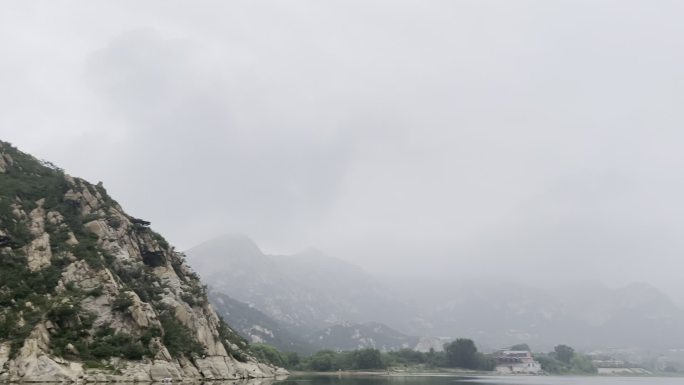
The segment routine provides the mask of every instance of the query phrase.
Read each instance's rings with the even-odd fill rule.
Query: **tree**
[[[479,362],[477,354],[477,348],[472,340],[463,338],[460,338],[455,341],[445,345],[446,356],[448,365],[455,367],[470,369],[479,369]]]
[[[324,351],[320,351],[311,356],[308,362],[309,368],[316,371],[329,371],[333,370],[333,361],[336,354],[332,351],[326,350]]]
[[[586,373],[597,373],[597,370],[593,363],[591,359],[585,356],[576,354],[571,360],[572,368],[575,372]]]
[[[510,349],[510,350],[515,351],[531,351],[531,350],[528,344],[524,343],[520,344],[513,345]]]
[[[352,357],[353,367],[356,369],[379,369],[384,368],[380,351],[376,349],[367,348],[369,349],[365,349],[354,351]]]
[[[487,355],[478,352],[476,355],[477,361],[477,369],[482,370],[488,371],[492,371],[496,369],[497,362],[495,358],[489,355]]]
[[[566,345],[559,345],[554,348],[555,356],[555,358],[564,363],[569,364],[574,356],[575,354],[574,349]]]
[[[257,358],[262,361],[270,363],[276,366],[284,367],[288,365],[288,361],[276,348],[269,345],[261,344],[254,344],[249,347],[250,352]]]
[[[286,367],[290,368],[294,367],[300,363],[300,358],[297,352],[286,352],[285,354],[285,358],[287,362],[287,366]]]
[[[543,370],[548,373],[563,373],[563,364],[557,360],[553,358],[548,355],[544,354],[545,355],[536,355],[535,359],[540,363]]]

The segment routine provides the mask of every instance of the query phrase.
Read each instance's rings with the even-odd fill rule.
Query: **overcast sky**
[[[14,1],[0,4],[0,137],[91,182],[101,181],[130,214],[147,220],[181,250],[223,233],[236,232],[252,236],[267,252],[290,253],[311,245],[380,273],[474,277],[508,277],[552,281],[597,280],[612,284],[646,280],[677,295],[684,262],[684,1],[581,1],[251,1]]]

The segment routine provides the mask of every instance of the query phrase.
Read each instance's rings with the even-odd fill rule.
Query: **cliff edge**
[[[94,185],[66,174],[59,168],[21,152],[7,143],[0,141],[0,381],[152,381],[162,379],[230,379],[271,377],[288,372],[259,362],[246,352],[247,343],[219,318],[207,300],[206,290],[195,273],[186,264],[183,255],[175,251],[164,238],[150,229],[149,222],[127,215],[116,201],[111,198],[101,184]]]

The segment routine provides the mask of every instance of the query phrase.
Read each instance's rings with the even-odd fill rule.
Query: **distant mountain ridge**
[[[395,328],[402,326],[396,323],[410,308],[398,298],[393,296],[372,277],[356,266],[312,250],[289,256],[265,255],[250,238],[239,235],[227,235],[206,242],[187,251],[187,258],[193,267],[215,291],[224,293],[240,301],[251,304],[289,329],[300,335],[306,335],[313,331],[344,322],[381,322]]]
[[[684,348],[684,311],[661,292],[648,284],[633,284],[620,288],[609,288],[598,285],[582,285],[566,290],[540,289],[517,283],[478,282],[446,284],[436,290],[403,281],[399,290],[380,285],[374,277],[349,263],[312,251],[291,256],[267,256],[247,237],[234,235],[217,238],[187,251],[190,264],[219,292],[223,292],[260,310],[293,334],[315,346],[333,349],[350,349],[358,346],[399,347],[412,344],[421,336],[421,346],[434,346],[451,338],[472,337],[484,351],[524,342],[536,349],[549,351],[556,344],[565,343],[584,350],[610,347],[656,349]],[[396,332],[378,333],[365,326],[376,323]]]
[[[252,343],[261,343],[270,345],[275,347],[282,351],[304,353],[312,353],[318,348],[313,346],[303,338],[292,333],[284,327],[278,322],[251,305],[236,300],[222,293],[214,291],[209,291],[209,299],[218,313],[240,334]]]
[[[369,322],[370,323],[354,324],[346,323],[334,325],[315,332],[309,336],[309,342],[321,349],[325,349],[337,351],[351,350],[367,348],[374,348],[383,351],[390,351],[402,349],[415,349],[418,345],[420,338],[407,336],[383,324],[379,323]]]
[[[456,289],[448,300],[443,301],[426,312],[425,318],[432,320],[430,331],[437,334],[444,333],[457,329],[466,335],[476,336],[479,341],[493,348],[519,342],[526,342],[539,348],[549,349],[556,343],[566,343],[586,349],[609,347],[630,347],[667,349],[684,347],[684,311],[672,302],[666,295],[648,284],[632,284],[624,287],[613,289],[597,285],[563,290],[544,290],[527,287],[523,285],[506,284],[485,286],[477,288],[463,288],[459,293]]]

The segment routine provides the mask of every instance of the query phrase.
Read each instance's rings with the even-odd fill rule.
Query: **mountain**
[[[394,328],[401,329],[404,315],[411,312],[408,304],[395,297],[375,279],[358,267],[338,259],[332,258],[315,249],[292,255],[265,255],[254,242],[245,236],[235,235],[225,235],[192,248],[186,252],[189,263],[215,291],[226,294],[238,300],[252,305],[298,335],[305,336],[314,331],[344,322],[361,323],[374,321],[384,323]]]
[[[464,282],[424,282],[420,284],[409,278],[399,282],[379,284],[380,280],[357,267],[314,250],[290,256],[266,255],[248,237],[231,235],[209,241],[188,251],[188,260],[217,291],[227,293],[263,312],[291,332],[318,348],[342,349],[365,345],[363,341],[372,339],[377,346],[404,346],[402,338],[421,337],[420,348],[438,347],[444,342],[461,336],[476,340],[482,350],[492,350],[521,342],[529,343],[534,349],[548,351],[561,342],[583,350],[607,348],[653,349],[661,351],[684,348],[684,311],[654,287],[644,284],[633,284],[617,288],[609,288],[601,285],[581,284],[561,289],[538,288],[519,283],[478,281]],[[373,329],[362,326],[371,323],[383,324],[405,337],[385,338],[372,334]],[[333,340],[325,337],[334,334]]]
[[[316,349],[304,339],[296,335],[285,328],[278,322],[251,305],[236,300],[222,293],[214,291],[210,291],[209,296],[210,301],[216,310],[232,328],[251,343],[261,343],[271,345],[284,352],[297,352],[303,354],[313,353]]]
[[[150,229],[149,222],[127,215],[116,201],[109,196],[101,184],[95,185],[68,175],[48,162],[40,161],[4,142],[0,142],[0,295],[0,380],[21,381],[98,381],[113,380],[146,381],[163,378],[186,379],[233,379],[249,377],[271,377],[278,373],[278,369],[259,363],[246,353],[246,342],[219,318],[209,303],[203,286],[198,277],[164,238]]]
[[[374,348],[383,351],[390,351],[408,348],[413,350],[417,347],[420,340],[418,337],[409,337],[381,323],[369,322],[370,323],[354,324],[345,323],[331,326],[316,332],[309,336],[309,342],[320,350],[351,350],[367,348]]]
[[[239,301],[219,292],[209,291],[209,298],[216,310],[234,329],[251,343],[264,343],[275,347],[282,351],[309,354],[321,350],[350,350],[362,348],[375,348],[386,351],[408,348],[428,351],[431,347],[439,351],[445,341],[436,341],[407,336],[383,324],[371,322],[360,324],[343,323],[330,326],[316,331],[305,336],[299,336],[285,328],[277,321],[262,312],[253,306]]]
[[[536,288],[514,283],[481,283],[454,287],[441,295],[433,293],[422,295],[424,308],[421,316],[431,322],[423,326],[424,333],[431,335],[466,336],[474,338],[481,346],[492,349],[523,342],[528,343],[536,350],[550,350],[555,344],[564,343],[585,350],[602,348],[681,349],[684,345],[684,311],[671,301],[667,296],[650,285],[638,283],[616,288],[587,284],[553,290]]]

